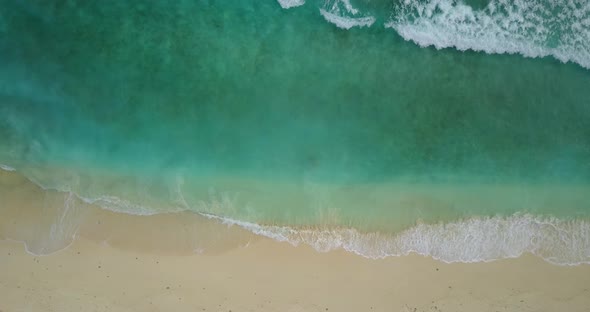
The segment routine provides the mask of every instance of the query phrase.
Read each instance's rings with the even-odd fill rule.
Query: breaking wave
[[[432,46],[438,49],[447,48],[454,48],[461,51],[470,50],[494,54],[518,54],[531,58],[551,56],[562,62],[573,62],[590,69],[590,2],[583,0],[492,0],[482,7],[475,7],[462,1],[450,0],[411,0],[393,1],[387,12],[370,7],[370,3],[364,3],[364,8],[353,6],[349,0],[326,0],[320,4],[319,12],[329,22],[344,30],[356,27],[369,27],[378,20],[373,16],[382,16],[384,27],[393,29],[404,39],[415,43],[422,47]],[[279,0],[283,9],[305,4],[303,0]]]
[[[334,1],[326,1],[320,11],[321,15],[325,18],[325,20],[343,29],[349,29],[355,27],[370,27],[376,20],[373,16],[367,15],[362,13],[351,4],[349,0],[338,0]]]
[[[353,27],[369,27],[375,22],[375,18],[369,16],[369,17],[352,18],[344,17],[328,12],[320,8],[320,12],[325,19],[340,28],[345,29],[349,29]]]
[[[590,2],[577,0],[492,0],[482,9],[475,9],[470,6],[457,1],[447,0],[432,0],[430,1],[405,1],[398,12],[385,26],[395,29],[404,39],[412,41],[421,46],[433,46],[439,49],[453,47],[459,50],[471,50],[489,53],[518,53],[527,57],[539,57],[552,56],[563,62],[571,61],[590,69]]]
[[[282,8],[286,9],[303,5],[304,3],[305,5],[305,0],[277,0],[281,6]]]

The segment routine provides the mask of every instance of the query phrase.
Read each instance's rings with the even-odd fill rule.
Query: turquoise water
[[[400,239],[399,231],[418,231],[423,223],[434,226],[419,233],[438,233],[436,237],[473,235],[474,222],[481,220],[498,232],[505,226],[519,228],[529,234],[515,234],[515,255],[525,250],[523,240],[546,240],[542,254],[549,258],[572,253],[572,258],[554,262],[590,262],[590,187],[590,7],[586,1],[315,1],[164,1],[5,1],[0,4],[0,162],[45,187],[71,192],[111,210],[141,214],[186,210],[244,221],[262,233],[257,224],[295,227],[345,229]],[[550,249],[557,234],[538,229],[543,222],[564,226],[573,243],[568,251]],[[495,258],[493,246],[479,241],[490,253],[470,258],[475,261]],[[435,227],[463,223],[464,230],[454,231]],[[358,241],[350,250],[365,250]]]

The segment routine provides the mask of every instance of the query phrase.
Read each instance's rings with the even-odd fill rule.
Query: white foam
[[[371,16],[362,14],[359,10],[352,6],[349,0],[325,0],[321,9],[320,7],[320,12],[324,19],[340,28],[348,30],[353,27],[370,27],[375,22],[375,18]]]
[[[552,263],[562,265],[576,265],[590,262],[590,222],[577,220],[566,221],[553,218],[545,218],[529,215],[515,215],[508,217],[473,218],[455,222],[434,224],[420,224],[396,235],[380,233],[363,233],[355,229],[300,229],[284,226],[268,226],[206,214],[201,214],[208,218],[216,219],[224,224],[239,226],[256,234],[268,237],[278,241],[287,242],[293,245],[306,244],[321,252],[342,249],[369,258],[377,259],[393,256],[399,256],[415,253],[431,257],[444,262],[485,262],[499,259],[520,257],[523,253],[532,253]]]
[[[294,7],[303,6],[301,5],[305,4],[305,0],[277,0],[283,9],[288,9]]]
[[[320,12],[325,19],[329,22],[335,25],[340,28],[345,29],[349,29],[353,27],[369,27],[375,22],[375,18],[371,16],[354,18],[356,17],[347,17],[341,16],[328,12],[323,9],[320,9]]]
[[[339,0],[341,1],[337,1],[337,3],[340,2],[342,3],[347,11],[352,14],[355,15],[359,13],[358,9],[354,8],[350,2],[349,0]]]
[[[16,171],[16,169],[12,167],[2,164],[0,164],[0,169],[7,171]]]
[[[475,10],[469,6],[452,0],[432,0],[425,2],[413,0],[405,0],[398,11],[385,26],[394,29],[405,39],[416,43],[421,46],[433,46],[438,49],[452,47],[461,50],[471,50],[489,53],[517,53],[527,57],[539,57],[552,56],[563,62],[574,62],[586,68],[590,68],[590,2],[582,0],[493,0],[483,9]]]

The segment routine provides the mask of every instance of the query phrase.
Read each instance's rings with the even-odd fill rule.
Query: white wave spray
[[[304,4],[305,4],[305,0],[277,0],[283,9],[288,9],[294,7],[300,6]]]
[[[415,43],[422,47],[433,46],[438,49],[447,48],[454,48],[461,51],[470,50],[494,54],[518,54],[531,58],[551,56],[562,62],[573,62],[590,69],[590,1],[584,0],[492,0],[483,8],[475,8],[461,1],[453,0],[402,0],[393,2],[392,10],[378,15],[390,16],[383,26],[393,29],[404,39]],[[349,29],[355,27],[370,27],[376,22],[376,18],[365,10],[353,6],[349,0],[324,0],[319,9],[325,20],[343,29]],[[279,0],[280,6],[286,8],[302,5],[304,0]]]
[[[404,39],[412,41],[421,46],[433,46],[439,49],[453,47],[461,51],[466,50],[482,51],[488,53],[517,53],[527,57],[539,57],[552,56],[563,62],[574,62],[590,69],[590,2],[583,0],[492,0],[483,9],[475,9],[459,1],[447,0],[431,0],[427,1],[405,0],[386,26],[395,29]]]
[[[321,252],[342,249],[369,258],[378,259],[393,256],[401,256],[415,253],[426,256],[445,262],[484,262],[507,258],[516,258],[527,252],[534,254],[553,264],[564,265],[574,265],[590,263],[590,223],[582,220],[564,220],[521,214],[505,217],[472,218],[448,223],[428,224],[419,224],[398,234],[374,233],[363,233],[353,228],[325,229],[312,229],[265,225],[226,218],[204,213],[205,217],[218,220],[225,224],[239,226],[252,232],[282,242],[287,242],[295,246],[302,244],[306,244]]]
[[[1,170],[10,171],[15,171],[15,169],[9,166],[2,164],[0,164],[0,168]]]
[[[324,19],[329,22],[342,29],[349,29],[355,27],[370,27],[375,22],[375,18],[369,15],[363,14],[351,4],[349,0],[328,0],[324,2],[323,8],[320,8],[320,12]]]

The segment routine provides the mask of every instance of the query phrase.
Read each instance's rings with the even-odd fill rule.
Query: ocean
[[[103,1],[38,1],[4,0],[0,6],[0,169],[13,171],[43,189],[75,196],[84,202],[123,214],[148,215],[188,212],[292,244],[308,244],[320,251],[344,249],[372,259],[417,252],[447,262],[489,261],[532,253],[558,265],[590,264],[590,2],[584,0],[403,0],[307,0],[207,1],[203,0]],[[0,197],[0,210],[15,209]]]

